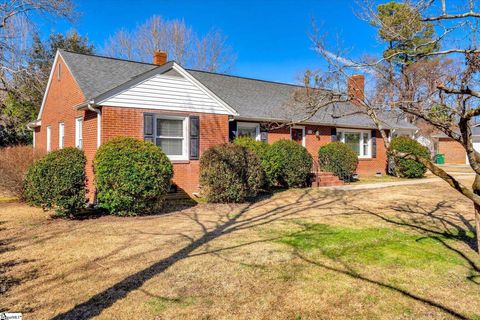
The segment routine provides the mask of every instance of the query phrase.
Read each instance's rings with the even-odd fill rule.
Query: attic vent
[[[60,80],[61,78],[61,63],[58,63],[57,70],[57,80]]]

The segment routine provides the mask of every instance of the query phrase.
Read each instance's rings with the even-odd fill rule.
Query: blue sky
[[[135,1],[107,0],[103,1],[83,0],[76,3],[81,16],[73,25],[69,23],[48,21],[40,27],[45,36],[49,31],[64,32],[74,28],[84,35],[88,35],[91,41],[99,48],[104,44],[105,39],[121,28],[131,28],[143,22],[149,17],[155,14],[168,19],[182,19],[197,32],[202,34],[213,28],[218,28],[228,37],[228,41],[237,55],[236,64],[230,73],[237,75],[284,82],[295,82],[306,68],[317,68],[322,65],[321,58],[313,52],[308,34],[312,32],[312,17],[323,32],[332,40],[332,45],[336,45],[337,36],[341,38],[343,44],[356,56],[382,51],[375,40],[375,30],[366,23],[355,16],[357,8],[355,1],[349,0],[297,0],[233,1],[205,0],[201,1],[187,0],[141,0]]]

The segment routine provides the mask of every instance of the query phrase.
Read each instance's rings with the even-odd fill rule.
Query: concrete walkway
[[[318,189],[333,190],[361,190],[376,189],[392,187],[407,185],[413,185],[429,183],[444,181],[440,178],[436,177],[428,178],[410,180],[404,181],[382,182],[377,183],[355,184],[348,184],[340,186],[324,187],[318,187]],[[474,175],[474,173],[450,173],[451,175],[456,176],[461,179],[463,178],[467,178]]]

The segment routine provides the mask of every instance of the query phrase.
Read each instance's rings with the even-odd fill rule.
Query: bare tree
[[[454,6],[446,0],[427,0],[411,1],[407,0],[376,5],[369,0],[360,3],[362,10],[358,16],[377,28],[380,42],[387,45],[382,57],[356,60],[349,58],[348,52],[336,52],[327,46],[318,32],[312,39],[318,52],[328,63],[328,71],[313,76],[317,80],[307,82],[302,94],[309,103],[311,115],[325,107],[318,96],[322,90],[314,90],[319,85],[334,87],[341,83],[353,72],[367,73],[372,82],[370,86],[375,89],[362,100],[343,94],[344,101],[353,101],[361,112],[368,114],[377,127],[387,148],[389,144],[388,134],[383,125],[381,114],[385,112],[398,113],[407,117],[413,122],[425,124],[446,135],[461,144],[466,151],[470,166],[477,175],[471,189],[427,159],[404,153],[394,152],[395,156],[415,160],[425,165],[431,172],[444,180],[452,187],[474,203],[477,235],[477,247],[480,253],[480,160],[480,154],[473,148],[471,123],[473,118],[480,115],[480,91],[474,88],[479,87],[480,61],[480,50],[477,46],[479,13],[476,12],[476,1],[468,0],[454,9],[463,11],[450,13]],[[338,88],[338,92],[345,92],[344,88]]]
[[[235,57],[230,46],[226,43],[226,38],[219,30],[213,30],[203,36],[200,36],[182,20],[165,20],[159,16],[153,16],[146,21],[132,30],[121,30],[116,33],[107,40],[103,50],[105,54],[110,56],[115,57],[146,62],[151,62],[155,50],[162,50],[167,52],[170,59],[175,61],[184,66],[197,69],[214,72],[227,72],[233,65],[235,61]]]
[[[2,74],[2,81],[6,82],[4,78],[18,71],[24,66],[22,62],[28,42],[28,37],[35,25],[32,19],[32,14],[60,17],[70,19],[74,19],[74,9],[72,1],[68,0],[5,0],[0,5],[0,51],[2,54],[0,62],[0,66]]]

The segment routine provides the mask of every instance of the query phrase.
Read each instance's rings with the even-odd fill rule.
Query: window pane
[[[348,146],[358,154],[356,155],[360,155],[360,133],[346,132],[344,134],[344,141],[347,146]]]
[[[159,146],[166,155],[176,155],[181,156],[183,152],[182,153],[183,147],[182,148],[183,143],[183,139],[175,139],[161,138],[157,138],[156,141],[157,146]]]
[[[250,137],[254,139],[256,139],[257,134],[256,133],[256,128],[254,127],[238,127],[238,137]]]
[[[369,149],[369,137],[368,133],[363,133],[363,156],[368,156],[370,154]]]
[[[160,119],[157,119],[157,136],[181,137],[183,137],[183,120]]]

